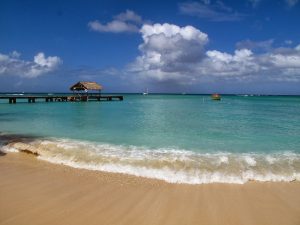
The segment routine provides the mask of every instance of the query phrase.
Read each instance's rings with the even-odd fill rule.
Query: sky
[[[300,94],[300,0],[246,0],[234,1],[220,0],[174,1],[112,0],[108,1],[84,0],[63,1],[53,0],[0,0],[0,92],[68,92],[71,85],[78,81],[96,81],[103,85],[105,92],[144,92],[147,88],[150,93],[202,93],[251,94]]]

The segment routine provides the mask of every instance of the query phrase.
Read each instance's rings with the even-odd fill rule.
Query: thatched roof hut
[[[81,81],[77,83],[70,87],[70,90],[73,91],[83,91],[94,90],[98,91],[102,90],[102,86],[99,84],[95,82],[85,82]]]

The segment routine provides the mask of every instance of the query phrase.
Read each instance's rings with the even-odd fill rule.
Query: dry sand
[[[132,225],[181,224],[224,225],[228,224],[259,225],[300,225],[300,182],[284,183],[261,183],[253,182],[243,185],[218,184],[200,185],[169,184],[161,181],[139,178],[131,176],[75,169],[64,166],[56,165],[44,162],[24,153],[11,153],[0,156],[0,224],[6,225],[13,224],[21,225],[50,224],[79,224]]]

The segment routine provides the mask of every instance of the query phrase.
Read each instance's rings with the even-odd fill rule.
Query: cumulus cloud
[[[258,65],[253,61],[254,57],[252,51],[247,49],[240,49],[242,50],[237,50],[232,54],[227,53],[214,50],[205,52],[207,56],[199,66],[198,68],[201,74],[208,75],[213,74],[211,75],[222,77],[236,77],[241,78],[239,76],[247,75],[255,73],[259,70]]]
[[[16,51],[12,51],[14,52],[7,54],[9,55],[1,54],[0,52],[0,76],[3,75],[14,75],[29,78],[34,78],[50,72],[55,70],[62,62],[60,58],[56,56],[52,56],[46,57],[44,53],[42,52],[41,52],[34,56],[34,57],[33,61],[26,61],[19,58],[21,54]]]
[[[119,15],[114,16],[114,18],[112,21],[105,24],[98,21],[99,20],[91,21],[88,23],[88,27],[93,31],[102,32],[109,32],[116,33],[129,32],[127,33],[134,32],[139,32],[139,27],[137,26],[143,22],[141,17],[134,12],[130,10],[126,10],[124,13],[120,13]]]
[[[159,80],[163,80],[173,78],[179,72],[184,72],[191,69],[188,65],[196,63],[204,57],[204,53],[203,50],[208,41],[208,35],[191,26],[181,27],[166,23],[165,24],[143,25],[140,31],[144,42],[139,46],[139,50],[143,53],[138,57],[134,63],[130,65],[130,71],[146,73],[150,76],[152,76]]]
[[[261,79],[281,80],[290,81],[300,81],[300,45],[293,48],[282,48],[270,49],[259,54],[254,53],[250,48],[241,48],[236,50],[232,53],[222,52],[218,50],[206,50],[206,46],[209,40],[207,34],[192,26],[181,27],[167,23],[163,24],[145,25],[140,30],[144,42],[139,46],[140,54],[135,61],[128,66],[128,71],[137,74],[139,78],[150,79],[161,82],[172,81],[181,84],[188,84],[197,82],[206,79],[212,79],[216,78],[242,80]],[[272,41],[262,42],[258,45],[262,47],[271,43]]]
[[[242,19],[245,15],[242,14],[235,11],[230,7],[226,5],[221,1],[212,2],[208,0],[204,0],[199,2],[192,1],[194,2],[188,2],[180,3],[179,6],[179,12],[186,15],[195,16],[217,22],[224,21],[238,21]]]

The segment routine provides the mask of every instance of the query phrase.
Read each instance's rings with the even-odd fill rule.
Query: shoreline
[[[215,183],[242,184],[253,181],[262,182],[285,182],[300,181],[299,167],[300,159],[300,154],[288,151],[279,153],[273,152],[268,153],[250,152],[212,152],[208,153],[179,149],[160,148],[154,149],[144,147],[126,146],[105,143],[64,138],[52,138],[16,135],[0,133],[0,140],[3,144],[2,149],[5,152],[23,152],[31,154],[42,160],[56,164],[63,164],[74,168],[132,175],[134,176],[161,180],[171,183],[194,184],[192,185]]]
[[[245,184],[203,184],[199,185],[173,184],[158,180],[138,177],[127,175],[77,169],[61,165],[57,165],[46,162],[24,153],[9,153],[0,155],[0,224],[86,224],[225,224],[254,224],[258,225],[273,224],[287,225],[300,224],[300,182],[249,182]]]

